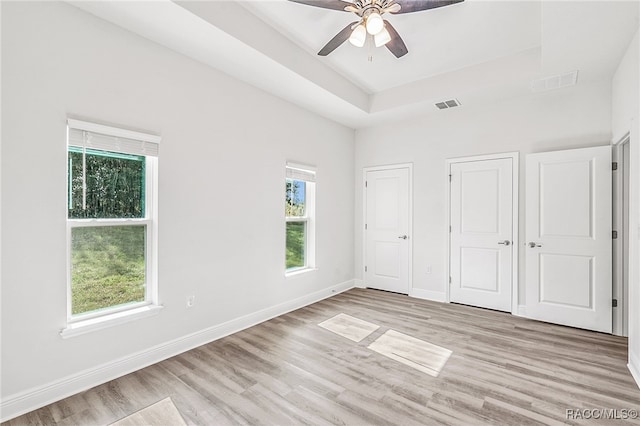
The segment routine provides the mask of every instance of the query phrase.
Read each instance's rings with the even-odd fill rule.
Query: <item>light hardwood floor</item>
[[[355,289],[271,320],[19,417],[6,424],[107,425],[167,397],[171,398],[187,423],[205,425],[248,424],[280,425],[299,424],[325,425],[330,424],[364,425],[369,424],[416,425],[537,424],[640,424],[640,420],[566,420],[566,409],[640,409],[640,392],[626,368],[627,343],[624,338],[538,322],[492,311],[452,304],[441,304],[368,289]],[[454,351],[438,377],[432,377],[366,348],[375,340],[391,329]],[[354,342],[317,326],[340,312],[381,326],[360,342]]]

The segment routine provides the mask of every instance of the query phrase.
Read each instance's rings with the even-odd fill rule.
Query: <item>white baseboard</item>
[[[630,351],[629,352],[629,359],[628,368],[630,371],[639,388],[640,388],[640,354],[636,354]]]
[[[354,279],[354,287],[357,288],[365,288],[364,281],[361,279]]]
[[[422,299],[439,302],[446,302],[446,292],[441,292],[422,289],[416,288],[412,288],[408,296],[417,298]]]
[[[260,323],[335,295],[353,288],[356,280],[350,280],[333,286],[226,322],[179,338],[80,372],[56,381],[21,392],[4,398],[0,404],[1,423],[54,402],[104,383],[197,347],[253,326]]]
[[[511,314],[522,317],[527,317],[526,309],[526,305],[518,305],[517,308],[516,312],[514,312]]]

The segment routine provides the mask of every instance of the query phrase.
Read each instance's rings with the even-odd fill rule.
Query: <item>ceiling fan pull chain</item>
[[[373,53],[372,44],[373,46],[372,39],[373,38],[371,35],[367,35],[366,48],[367,54],[367,58],[368,62],[372,63],[373,61]]]

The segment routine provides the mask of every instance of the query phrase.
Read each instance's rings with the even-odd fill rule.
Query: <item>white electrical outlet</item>
[[[186,307],[189,308],[193,307],[195,303],[195,295],[188,295],[187,298]]]

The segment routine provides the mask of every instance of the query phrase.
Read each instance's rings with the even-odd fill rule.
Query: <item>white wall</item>
[[[640,219],[640,133],[638,129],[640,118],[640,55],[639,32],[637,32],[625,54],[613,78],[612,101],[612,126],[614,141],[619,141],[626,133],[631,132],[630,145],[631,168],[630,183],[631,202],[630,207],[630,250],[631,266],[629,286],[629,367],[640,387]]]
[[[2,318],[2,373],[1,396],[3,403],[71,377],[78,373],[255,312],[313,294],[330,296],[332,287],[346,288],[353,277],[353,195],[354,131],[310,113],[63,3],[2,2]],[[160,302],[165,306],[160,315],[65,340],[57,334],[65,326],[66,308],[66,118],[70,116],[161,134],[159,185],[159,270]],[[284,166],[286,160],[317,165],[317,271],[284,279]],[[186,294],[195,293],[196,305],[187,311]]]
[[[638,118],[640,98],[640,81],[639,77],[640,57],[639,31],[635,35],[631,42],[614,75],[612,83],[612,127],[613,141],[617,142],[623,138],[629,131],[631,121]]]
[[[421,118],[391,125],[356,131],[356,144],[355,269],[357,278],[362,278],[362,168],[375,165],[414,162],[413,189],[413,287],[422,291],[415,292],[445,298],[447,274],[446,255],[447,222],[446,193],[449,184],[444,161],[449,158],[504,152],[519,151],[522,177],[526,153],[609,144],[611,137],[611,92],[610,81],[578,86],[474,108],[463,106],[453,109],[440,111]],[[520,178],[520,236],[524,235],[524,179]],[[520,250],[520,304],[524,303],[524,250]],[[433,273],[427,274],[426,268],[430,264]]]

